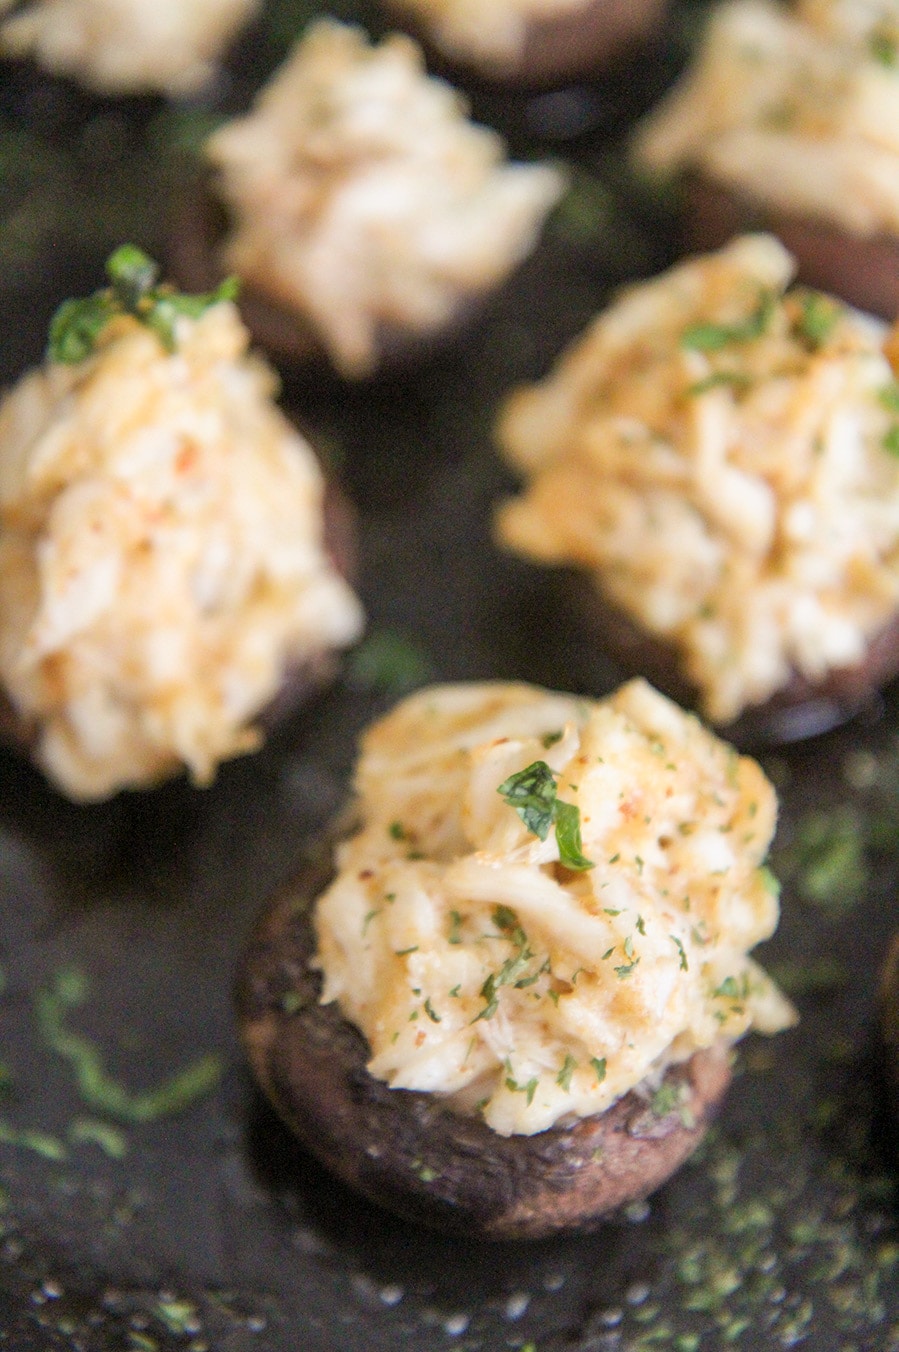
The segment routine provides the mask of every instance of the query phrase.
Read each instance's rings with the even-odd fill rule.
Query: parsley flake
[[[766,331],[775,307],[775,299],[772,293],[764,292],[756,310],[744,320],[731,324],[718,324],[710,322],[701,322],[690,326],[681,334],[681,345],[684,349],[704,352],[717,351],[731,344],[747,342],[762,336]]]
[[[198,318],[215,303],[236,298],[238,291],[237,278],[227,278],[212,292],[196,295],[182,294],[168,284],[158,284],[159,268],[155,261],[134,245],[126,244],[114,251],[106,261],[105,270],[110,285],[84,298],[67,300],[58,307],[50,322],[48,354],[52,361],[65,364],[75,364],[88,358],[95,350],[104,330],[112,319],[120,315],[130,315],[154,333],[167,353],[175,351],[177,320],[181,317]]]
[[[570,1092],[573,1072],[577,1065],[576,1060],[568,1053],[556,1078],[556,1082],[566,1093]]]

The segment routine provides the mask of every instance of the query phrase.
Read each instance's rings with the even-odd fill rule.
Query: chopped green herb
[[[679,1108],[682,1096],[681,1087],[669,1080],[665,1080],[654,1093],[650,1104],[653,1115],[659,1118],[663,1118]]]
[[[41,1131],[29,1129],[17,1129],[0,1119],[0,1144],[13,1146],[30,1150],[48,1160],[59,1161],[66,1159],[68,1153],[65,1145],[59,1139]]]
[[[751,341],[763,335],[767,328],[775,307],[775,299],[772,293],[764,292],[757,308],[747,319],[731,324],[719,324],[703,322],[689,326],[681,336],[681,346],[689,350],[702,351],[716,351],[731,344]]]
[[[515,929],[517,925],[517,916],[514,910],[507,906],[502,905],[496,907],[493,912],[492,917],[493,922],[500,931],[511,931]]]
[[[52,988],[38,992],[37,1013],[40,1028],[50,1048],[70,1063],[75,1074],[77,1088],[84,1102],[90,1107],[120,1121],[131,1123],[143,1123],[179,1113],[213,1090],[221,1078],[222,1068],[221,1057],[211,1054],[202,1057],[154,1089],[135,1094],[106,1073],[98,1048],[85,1037],[69,1030],[65,1025],[65,1016],[69,1009],[82,1002],[86,993],[86,983],[80,972],[68,971],[60,974]]]
[[[553,822],[557,797],[555,776],[545,761],[537,761],[503,781],[497,791],[518,814],[527,828],[541,840],[545,840]]]
[[[847,967],[835,958],[825,956],[807,963],[788,960],[770,966],[770,975],[785,994],[795,997],[829,994],[844,988],[849,982],[849,973]]]
[[[394,820],[389,824],[388,833],[391,839],[398,841],[405,841],[407,838],[406,832],[401,822]]]
[[[685,971],[689,970],[687,956],[683,944],[679,937],[670,934],[669,937],[676,946],[679,956],[679,969]]]
[[[634,959],[635,953],[632,935],[628,935],[624,942],[623,947],[625,956],[630,960]]]
[[[118,315],[130,315],[153,331],[167,352],[174,352],[176,323],[180,316],[197,318],[213,305],[221,301],[234,299],[239,291],[236,278],[227,278],[214,291],[200,295],[186,295],[165,284],[157,285],[159,269],[155,262],[134,245],[125,244],[108,257],[105,269],[110,285],[85,298],[66,301],[57,309],[50,322],[48,353],[51,361],[70,364],[83,361],[93,353],[103,331],[112,318]]]
[[[489,1019],[493,1017],[498,1007],[498,999],[496,993],[496,980],[493,974],[490,974],[483,984],[479,993],[486,1002],[485,1006],[475,1017],[471,1022],[475,1022],[485,1019]]]
[[[887,411],[899,414],[899,381],[893,380],[878,392],[878,398],[880,403]]]
[[[594,864],[583,853],[580,826],[580,811],[576,805],[557,801],[555,813],[556,836],[559,849],[560,861],[565,867],[575,871],[585,871],[593,868]]]
[[[348,676],[350,683],[359,689],[399,694],[425,684],[434,678],[433,665],[414,640],[399,632],[385,629],[371,631],[351,655],[348,662]]]
[[[544,841],[547,837],[551,826],[555,825],[560,862],[566,867],[580,872],[593,867],[593,863],[583,855],[580,828],[580,814],[578,806],[558,801],[554,773],[544,761],[537,761],[504,781],[497,790],[509,805],[518,813],[528,830]]]
[[[306,1002],[300,993],[295,990],[288,990],[280,997],[280,1008],[286,1015],[291,1016],[295,1014],[305,1006]]]
[[[594,1069],[598,1083],[602,1083],[606,1077],[607,1063],[606,1058],[597,1058],[593,1057],[590,1063]]]
[[[539,1082],[538,1077],[532,1077],[526,1084],[522,1085],[519,1084],[510,1076],[506,1078],[505,1085],[512,1092],[518,1092],[526,1094],[526,1103],[528,1107],[532,1104]]]
[[[865,855],[866,829],[859,813],[851,803],[809,812],[800,819],[794,840],[785,847],[779,857],[780,870],[794,879],[797,891],[803,900],[835,915],[848,911],[864,894],[868,879],[868,867]]]
[[[364,919],[362,929],[362,934],[364,937],[371,922],[380,912],[379,908],[374,908],[367,913]]]
[[[70,1123],[67,1133],[69,1140],[74,1144],[94,1144],[112,1159],[123,1159],[128,1152],[128,1138],[120,1129],[108,1123],[93,1118],[76,1118]]]
[[[842,308],[838,303],[826,294],[813,290],[801,292],[800,301],[800,314],[796,324],[796,331],[799,336],[806,340],[813,349],[820,348],[827,341],[841,316]]]
[[[424,1000],[424,1009],[430,1020],[435,1023],[441,1023],[441,1016],[434,1010],[429,997]]]
[[[875,29],[869,36],[869,49],[872,57],[880,64],[889,68],[896,67],[899,56],[896,39],[890,34],[881,29]]]
[[[640,963],[639,957],[628,964],[615,967],[614,970],[616,975],[620,980],[630,976],[635,967]]]
[[[189,1335],[198,1331],[199,1325],[196,1307],[190,1301],[167,1298],[160,1300],[155,1307],[155,1314],[166,1326],[171,1333],[176,1334]]]
[[[462,943],[461,933],[462,917],[460,913],[456,910],[450,910],[450,931],[448,937],[448,943],[454,945],[458,945]]]
[[[558,730],[544,735],[541,740],[544,748],[548,749],[560,741],[563,735],[563,730]]]
[[[644,938],[646,933],[645,923],[642,917],[638,914],[636,921],[636,929]]]
[[[608,960],[615,951],[615,946],[612,946],[603,954],[601,960],[604,961]]]
[[[733,371],[717,371],[688,386],[686,393],[692,397],[700,396],[716,388],[727,386],[735,390],[746,390],[752,383],[751,378],[744,373]]]
[[[733,1001],[745,1001],[749,994],[749,977],[745,971],[739,980],[733,976],[727,976],[713,992],[714,997],[727,999]]]
[[[577,1061],[568,1053],[565,1057],[563,1064],[556,1078],[556,1082],[566,1093],[570,1092],[572,1076],[573,1072],[577,1065]]]
[[[455,998],[459,998],[460,988],[460,984],[459,983],[449,991],[449,996]]]
[[[401,957],[418,951],[419,945],[413,945],[403,949],[395,951],[395,956]]]

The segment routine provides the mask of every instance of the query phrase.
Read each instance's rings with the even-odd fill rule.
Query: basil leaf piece
[[[154,332],[166,352],[174,352],[176,345],[176,321],[181,316],[198,318],[211,306],[221,301],[235,299],[239,289],[238,279],[227,277],[214,291],[196,295],[183,295],[167,284],[157,285],[159,265],[136,246],[126,243],[112,253],[104,266],[110,285],[85,298],[65,301],[57,310],[50,323],[48,355],[52,361],[74,364],[84,360],[94,352],[103,331],[110,320],[118,314],[128,314]]]
[[[94,351],[100,335],[116,311],[111,298],[105,291],[86,298],[67,300],[58,307],[50,320],[48,351],[51,361],[68,364],[75,364],[84,360]]]
[[[580,811],[577,805],[556,801],[555,816],[556,833],[561,863],[566,867],[575,871],[585,871],[593,868],[595,864],[583,855],[580,825]]]
[[[116,249],[106,262],[105,270],[114,291],[126,311],[134,311],[141,299],[149,294],[157,281],[159,269],[155,261],[136,246],[125,244]]]
[[[556,803],[556,786],[553,772],[545,761],[537,761],[506,779],[497,790],[516,811],[528,829],[540,839],[545,840],[553,822]]]
[[[573,870],[582,871],[595,867],[593,863],[583,855],[580,828],[580,811],[576,805],[558,801],[554,773],[544,761],[538,761],[506,779],[497,790],[518,813],[528,830],[544,841],[547,837],[551,826],[555,826],[561,864]]]
[[[704,351],[716,351],[731,344],[750,341],[763,335],[769,324],[775,305],[774,295],[766,292],[761,297],[758,308],[745,320],[732,324],[720,324],[709,322],[701,322],[690,326],[681,334],[681,346],[689,350]]]
[[[796,326],[798,334],[806,340],[813,349],[820,348],[829,338],[841,315],[841,307],[833,299],[821,292],[811,290],[802,294],[800,315]]]

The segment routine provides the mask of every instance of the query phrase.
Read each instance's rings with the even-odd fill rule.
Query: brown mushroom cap
[[[666,0],[589,0],[555,14],[528,20],[522,49],[515,59],[498,61],[488,55],[472,54],[467,60],[458,52],[449,52],[439,47],[430,30],[402,2],[392,3],[388,0],[385,6],[391,18],[438,56],[438,63],[469,69],[490,83],[524,89],[545,89],[598,73],[629,52],[656,27],[666,6]]]
[[[336,1004],[320,1004],[321,978],[311,965],[316,945],[311,919],[313,901],[330,877],[330,856],[312,861],[262,915],[241,963],[236,994],[239,1026],[255,1077],[280,1115],[310,1151],[347,1184],[398,1215],[450,1232],[500,1239],[536,1238],[564,1230],[589,1228],[622,1204],[645,1196],[663,1183],[696,1148],[730,1081],[730,1057],[725,1047],[713,1047],[666,1071],[663,1096],[637,1088],[601,1114],[528,1136],[499,1136],[481,1118],[456,1112],[436,1094],[390,1088],[366,1071],[369,1050],[363,1035],[343,1017]]]
[[[765,230],[776,234],[797,260],[798,279],[808,285],[830,292],[856,307],[892,321],[899,315],[899,239],[884,235],[860,237],[823,220],[771,208],[748,195],[740,193],[701,174],[693,173],[685,180],[685,245],[692,250],[704,251],[714,249],[747,230]]]
[[[880,1027],[889,1087],[895,1112],[899,1116],[899,931],[892,940],[881,975],[879,998]]]
[[[785,744],[819,735],[878,705],[880,690],[899,673],[899,614],[872,639],[864,661],[856,666],[833,668],[822,682],[814,683],[795,671],[787,684],[766,701],[745,710],[737,719],[715,730],[742,749]],[[665,693],[687,707],[698,707],[698,690],[683,673],[682,659],[676,645],[647,632],[637,622],[599,592],[592,580],[579,573],[570,578],[570,590],[580,614],[602,650],[620,663],[629,674],[640,674]]]

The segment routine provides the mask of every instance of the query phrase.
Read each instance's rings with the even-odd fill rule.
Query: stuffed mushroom
[[[315,455],[273,402],[278,381],[267,365],[252,353],[228,288],[209,296],[183,296],[156,282],[156,266],[140,251],[125,245],[109,261],[110,286],[57,311],[46,365],[25,375],[0,403],[0,673],[7,737],[22,746],[66,795],[84,801],[106,797],[121,788],[148,786],[186,767],[195,783],[208,784],[221,760],[260,746],[265,715],[290,684],[295,692],[331,673],[335,652],[355,640],[362,626],[361,606],[334,560],[347,553],[342,538],[332,553],[325,537],[325,482]]]
[[[575,570],[574,591],[598,644],[698,708],[709,721],[738,735],[778,740],[819,731],[857,712],[899,668],[899,390],[893,365],[899,352],[895,331],[820,292],[790,286],[794,261],[772,235],[742,236],[718,253],[695,258],[625,292],[568,351],[544,382],[512,393],[500,413],[497,439],[508,460],[525,480],[523,492],[500,506],[496,526],[501,543],[533,560]]]
[[[771,1034],[791,1024],[794,1012],[748,953],[778,922],[777,889],[763,863],[776,818],[775,794],[756,763],[737,754],[641,680],[602,701],[588,701],[519,684],[494,683],[427,688],[412,695],[366,733],[357,769],[352,822],[326,865],[306,872],[265,912],[242,965],[238,994],[241,1029],[254,1071],[278,1111],[326,1166],[378,1203],[438,1227],[494,1237],[531,1237],[594,1224],[611,1210],[656,1188],[696,1146],[727,1085],[731,1045],[752,1028]]]
[[[356,28],[324,19],[312,25],[246,115],[222,126],[208,141],[205,154],[214,173],[213,196],[189,207],[174,230],[174,266],[192,282],[229,272],[242,279],[244,313],[258,340],[276,355],[300,364],[323,356],[341,376],[357,380],[429,348],[436,338],[456,330],[534,247],[544,219],[564,191],[564,174],[549,164],[508,164],[500,136],[467,120],[463,99],[445,83],[426,75],[420,50],[411,39],[394,33],[375,46]]]
[[[899,312],[899,9],[893,0],[799,0],[791,7],[768,0],[729,0],[714,11],[694,65],[638,132],[634,148],[637,164],[654,175],[678,175],[684,185],[686,241],[690,248],[716,248],[742,230],[764,228],[776,232],[795,256],[800,279],[892,321]]]

